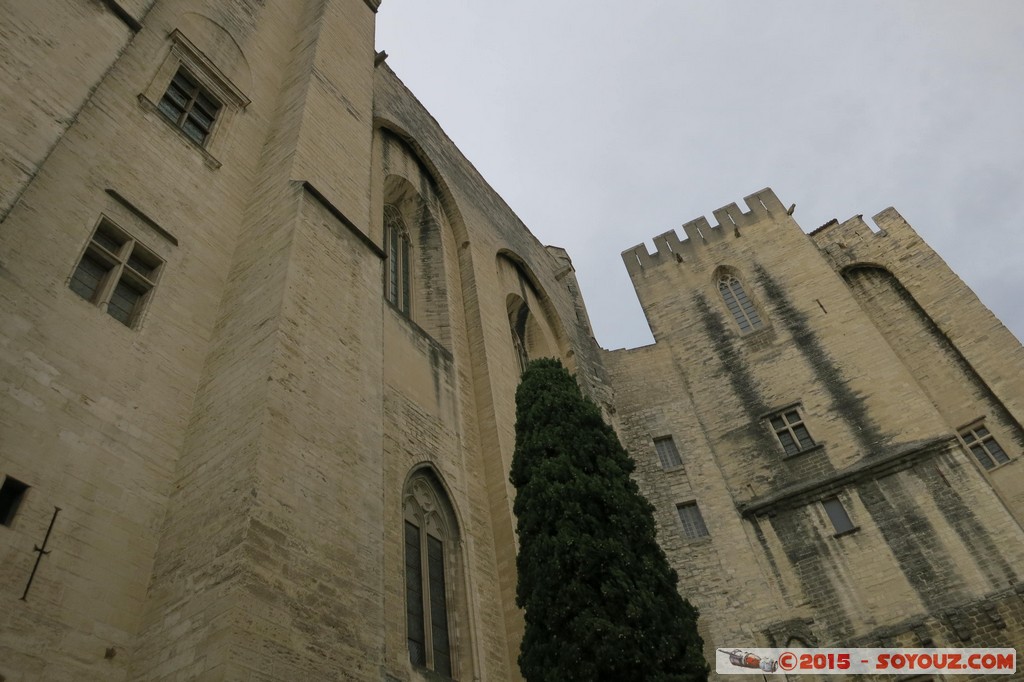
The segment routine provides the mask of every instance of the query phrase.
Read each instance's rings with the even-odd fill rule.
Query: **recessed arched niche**
[[[550,300],[535,276],[522,259],[512,252],[503,251],[498,254],[497,265],[499,280],[505,292],[505,306],[509,327],[509,344],[508,361],[521,372],[529,360],[547,357],[560,359],[571,372],[575,370],[574,354],[570,350],[564,328],[554,311]]]
[[[383,234],[382,243],[385,253],[383,295],[394,310],[411,321],[443,346],[451,351],[451,330],[446,251],[445,240],[451,241],[451,230],[434,182],[409,146],[388,131],[382,131],[383,144],[388,150],[383,185],[382,217]]]

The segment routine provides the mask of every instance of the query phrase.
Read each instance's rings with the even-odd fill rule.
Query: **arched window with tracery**
[[[385,204],[384,209],[384,224],[385,252],[387,256],[387,266],[385,286],[386,298],[407,316],[411,314],[410,250],[408,233],[400,210],[392,204]]]
[[[431,472],[424,470],[414,475],[407,486],[404,497],[406,603],[407,617],[407,638],[410,660],[415,665],[423,667],[453,679],[455,653],[451,635],[455,610],[452,597],[453,573],[458,542],[458,532],[450,503]]]
[[[739,279],[733,273],[723,272],[718,279],[718,287],[726,305],[743,334],[756,330],[765,326],[756,308],[750,299]]]

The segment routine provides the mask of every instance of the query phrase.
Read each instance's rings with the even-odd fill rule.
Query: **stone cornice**
[[[846,468],[806,481],[802,481],[785,487],[778,491],[737,504],[737,509],[746,518],[771,514],[777,511],[804,505],[829,496],[853,483],[878,478],[912,467],[919,461],[944,452],[957,441],[954,435],[902,444],[889,452],[871,455]]]

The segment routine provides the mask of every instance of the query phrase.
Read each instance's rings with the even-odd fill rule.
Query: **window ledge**
[[[712,538],[710,534],[702,537],[692,538],[682,537],[683,543],[689,547],[698,546],[712,543]]]
[[[774,340],[775,336],[773,327],[769,324],[765,323],[762,327],[747,332],[737,331],[736,334],[739,339],[745,342],[760,342],[769,343]]]
[[[416,664],[410,664],[413,670],[420,678],[429,682],[454,682],[453,678],[444,675]]]
[[[201,155],[206,165],[213,170],[217,170],[222,166],[221,162],[203,147],[198,144],[191,138],[180,128],[172,123],[167,117],[160,113],[156,105],[147,97],[145,93],[139,93],[138,98],[140,106],[145,110],[151,113],[165,125],[172,130],[184,141]]]
[[[410,316],[405,313],[394,303],[389,300],[386,296],[381,296],[384,303],[402,323],[407,325],[428,342],[432,346],[442,353],[443,357],[450,362],[453,361],[453,356],[450,350],[428,332],[418,325]]]
[[[835,538],[840,538],[845,536],[854,534],[860,531],[860,526],[855,526],[852,528],[842,532],[834,533],[832,537]]]
[[[810,447],[791,454],[784,454],[783,459],[787,460],[799,457],[799,456],[818,451],[823,451],[826,443],[820,442]]]

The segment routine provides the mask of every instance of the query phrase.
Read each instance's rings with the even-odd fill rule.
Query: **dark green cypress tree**
[[[583,397],[575,380],[558,360],[544,359],[530,362],[517,392],[516,446],[509,478],[518,491],[514,506],[519,540],[517,604],[525,610],[526,627],[518,663],[527,682],[685,682],[707,680],[708,672],[696,626],[697,610],[676,592],[677,576],[657,542],[652,508],[629,475],[635,466],[594,403]]]

